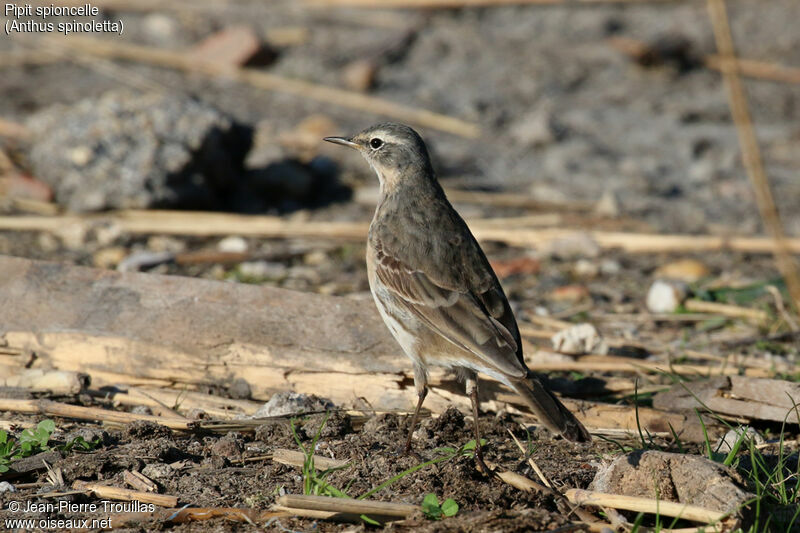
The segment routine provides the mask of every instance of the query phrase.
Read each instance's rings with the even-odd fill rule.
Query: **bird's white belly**
[[[372,295],[379,312],[384,322],[407,356],[412,359],[415,363],[422,364],[424,363],[419,354],[419,338],[410,326],[417,324],[417,318],[398,306],[394,306],[391,312],[387,311],[384,302],[389,301],[394,298],[382,284],[376,283],[372,288]],[[399,320],[394,317],[398,316]]]

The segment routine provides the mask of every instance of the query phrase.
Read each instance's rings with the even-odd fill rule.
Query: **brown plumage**
[[[331,137],[324,140],[354,148],[362,154],[378,175],[382,193],[369,231],[367,258],[369,281],[375,302],[385,323],[414,364],[415,384],[419,399],[406,444],[407,452],[418,413],[427,392],[427,366],[435,365],[453,368],[466,378],[467,391],[471,396],[477,431],[477,373],[482,371],[514,389],[548,429],[572,441],[591,441],[591,436],[579,422],[525,365],[519,332],[511,308],[494,272],[479,245],[463,220],[450,204],[434,175],[425,144],[415,131],[404,125],[387,123],[373,126],[350,138]],[[485,469],[478,446],[475,459]]]

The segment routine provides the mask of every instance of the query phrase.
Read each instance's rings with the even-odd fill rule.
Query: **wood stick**
[[[298,222],[270,216],[257,216],[220,213],[173,211],[125,210],[109,214],[89,215],[65,215],[53,217],[33,216],[0,216],[0,230],[41,231],[56,231],[70,224],[117,224],[124,233],[141,234],[168,234],[193,236],[236,235],[269,238],[322,238],[362,242],[366,238],[368,222]],[[737,237],[678,235],[612,232],[557,228],[499,228],[495,221],[485,223],[481,220],[472,220],[470,226],[476,237],[483,241],[490,240],[523,247],[543,247],[556,240],[571,238],[580,233],[585,233],[604,249],[619,249],[632,253],[643,253],[727,250],[754,253],[771,253],[775,246],[773,239],[762,237]],[[800,254],[800,238],[793,238],[786,241],[792,252]]]
[[[272,456],[272,460],[279,463],[299,467],[303,467],[305,460],[305,456],[301,451],[280,448],[273,451]],[[322,470],[326,470],[332,468],[339,468],[349,465],[348,461],[339,460],[317,455],[314,455],[314,464],[317,469]]]
[[[749,59],[737,58],[727,58],[720,55],[709,55],[704,58],[704,62],[707,67],[722,72],[728,72],[736,70],[743,76],[760,79],[793,84],[800,84],[800,68],[786,66],[778,64]]]
[[[522,454],[524,458],[526,457],[529,464],[533,469],[539,478],[542,482],[547,488],[552,489],[553,487],[532,457],[527,455],[527,453],[521,443],[510,429],[507,428],[508,433],[512,438],[515,443]]]
[[[97,497],[126,501],[137,501],[141,503],[150,503],[162,507],[175,507],[178,501],[177,497],[169,495],[155,494],[99,484],[76,479],[72,485],[72,489],[86,491],[92,493]]]
[[[324,496],[302,495],[295,495],[287,494],[276,499],[278,505],[292,508],[360,515],[394,517],[405,518],[419,510],[419,506],[407,504],[369,500],[360,500],[341,498],[333,498]]]
[[[715,302],[711,302],[693,299],[685,300],[684,306],[687,310],[695,312],[710,313],[728,317],[748,319],[758,323],[763,323],[767,322],[769,318],[769,314],[763,310],[747,308],[739,306]]]
[[[56,203],[48,202],[21,197],[12,197],[8,199],[12,207],[16,210],[21,212],[47,216],[53,216],[57,215],[61,212],[61,208]]]
[[[201,409],[211,417],[222,419],[229,419],[241,414],[252,415],[264,404],[248,400],[236,400],[187,390],[145,387],[130,387],[125,391],[119,391],[89,390],[89,394],[102,398],[109,398],[116,404],[133,406],[140,405],[151,407],[156,407],[161,405],[176,406],[184,413],[192,409]]]
[[[140,420],[151,421],[170,428],[170,429],[187,431],[191,429],[191,421],[183,419],[160,417],[152,415],[136,414],[89,407],[71,405],[48,400],[21,400],[0,398],[0,411],[6,411],[22,413],[41,414],[83,420],[115,422],[125,424]]]
[[[358,515],[343,513],[298,508],[288,507],[280,505],[274,505],[270,508],[274,511],[287,515],[299,517],[326,520],[334,520],[346,522],[361,523],[362,521]]]
[[[741,147],[742,161],[755,193],[755,198],[763,224],[774,241],[773,253],[778,269],[785,281],[796,310],[800,311],[800,271],[797,264],[791,255],[792,251],[785,233],[774,200],[772,190],[766,175],[746,96],[738,68],[726,68],[722,72],[729,100],[729,104]],[[718,50],[721,57],[726,60],[722,64],[731,65],[727,60],[736,57],[733,39],[724,0],[708,0],[707,4]]]
[[[157,485],[151,480],[140,472],[136,471],[125,470],[123,473],[123,480],[129,485],[135,489],[144,492],[150,492],[155,493],[158,489]]]
[[[714,523],[724,518],[728,513],[721,512],[697,506],[653,499],[597,492],[578,489],[568,489],[565,494],[570,502],[581,505],[604,506],[618,509],[655,514],[672,517],[678,517],[682,519],[705,523]]]
[[[740,75],[753,78],[795,84],[800,84],[800,69],[773,63],[715,54],[704,56],[703,62],[706,67],[723,73],[737,71]],[[644,41],[628,37],[615,36],[608,39],[607,42],[616,49],[638,61],[655,52],[651,44]]]
[[[22,124],[5,119],[0,118],[0,136],[15,138],[23,141],[29,139],[31,134],[27,127]]]
[[[218,518],[234,522],[262,524],[274,518],[286,516],[286,513],[271,511],[259,511],[254,509],[222,507],[216,508],[195,508],[164,509],[156,509],[154,513],[144,512],[118,513],[113,515],[113,528],[126,527],[143,523],[162,524],[181,524]],[[149,530],[154,528],[143,528]]]
[[[736,375],[740,373],[740,369],[733,366],[725,366],[713,367],[704,365],[672,364],[668,362],[656,362],[620,357],[604,355],[588,355],[577,357],[574,361],[544,362],[538,362],[534,359],[526,362],[531,370],[542,372],[569,371],[583,372],[588,371],[611,372],[647,372],[683,375],[710,376],[721,375]],[[754,377],[767,377],[773,375],[770,369],[758,368],[745,368],[743,371],[744,375]]]
[[[591,317],[594,320],[608,322],[618,321],[623,322],[699,322],[710,320],[718,317],[715,315],[711,315],[704,313],[682,313],[678,314],[652,313],[643,312],[638,314],[628,313],[613,313],[603,314]]]
[[[476,124],[423,109],[415,108],[356,92],[283,77],[252,68],[242,67],[221,67],[212,63],[194,60],[182,52],[176,52],[109,39],[98,39],[74,35],[67,38],[58,38],[49,42],[90,56],[133,61],[189,72],[213,76],[221,76],[262,89],[294,95],[301,98],[385,116],[423,127],[435,129],[468,138],[480,137],[480,129]]]
[[[0,386],[24,388],[34,392],[48,392],[54,395],[77,395],[89,384],[89,376],[82,373],[71,371],[32,369],[27,369],[19,374],[10,376],[4,379],[0,377]]]
[[[504,482],[520,490],[527,492],[531,492],[533,491],[545,494],[552,494],[553,492],[550,488],[540,484],[526,477],[511,471],[496,469],[495,473]],[[494,465],[487,463],[490,468],[494,468]]]

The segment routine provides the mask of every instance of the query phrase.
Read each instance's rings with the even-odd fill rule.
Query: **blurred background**
[[[714,36],[705,1],[517,2],[394,1],[344,0],[96,1],[97,16],[20,16],[6,12],[6,34],[0,38],[0,200],[5,222],[0,235],[0,253],[125,270],[141,270],[253,282],[333,294],[364,293],[363,235],[377,199],[377,181],[358,155],[320,141],[326,135],[349,135],[380,121],[406,122],[418,129],[430,147],[439,177],[467,221],[514,217],[496,227],[540,227],[708,235],[756,235],[764,232],[746,173],[720,72]],[[794,0],[727,1],[738,56],[756,65],[744,81],[766,169],[787,234],[800,235],[800,31],[800,4]],[[641,281],[675,257],[619,255],[591,239],[568,239],[531,247],[504,241],[496,230],[486,247],[502,277],[522,275],[512,290],[523,302],[559,309],[540,298],[543,290],[579,283],[577,298],[596,302],[642,301],[648,284]],[[329,236],[316,225],[297,233],[224,232],[213,218],[191,218],[192,231],[133,230],[112,215],[119,209],[212,211],[275,216],[292,225],[334,222]],[[696,279],[724,273],[742,283],[775,277],[769,256],[698,251],[689,257],[702,263],[686,276]],[[150,220],[147,210],[128,215],[129,219]],[[32,6],[84,6],[76,1]],[[542,260],[551,261],[554,269],[541,272]]]

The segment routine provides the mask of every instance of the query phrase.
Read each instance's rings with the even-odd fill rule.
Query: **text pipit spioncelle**
[[[545,427],[573,442],[592,441],[588,431],[527,367],[524,361],[519,331],[510,306],[494,272],[479,245],[463,220],[448,201],[434,174],[427,149],[421,137],[412,128],[400,124],[386,123],[370,127],[350,138],[326,137],[326,141],[354,148],[365,158],[377,175],[380,183],[380,198],[368,233],[367,264],[370,289],[383,320],[408,357],[413,361],[418,401],[404,449],[408,452],[420,409],[427,394],[429,365],[436,365],[454,369],[466,383],[466,390],[471,399],[475,423],[476,463],[485,472],[489,472],[482,458],[478,422],[477,373],[486,374],[507,385],[519,394]]]

